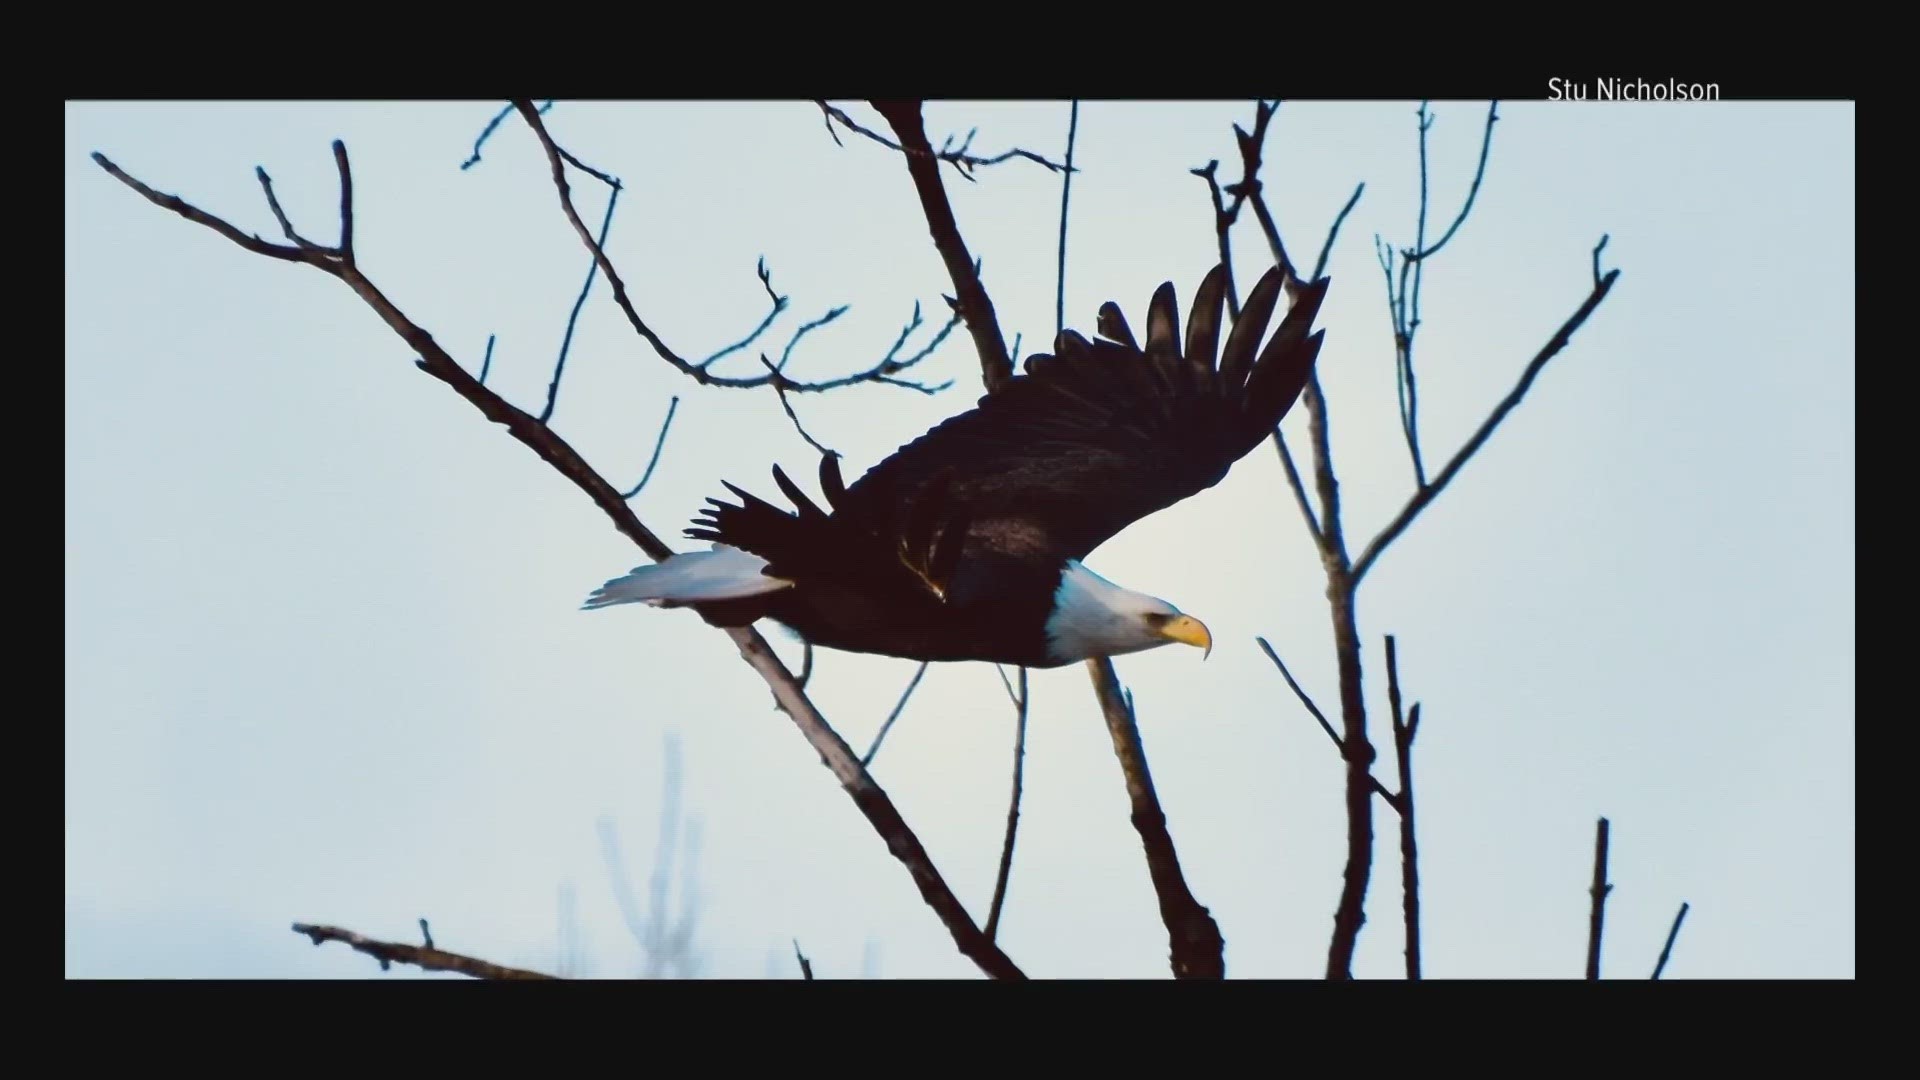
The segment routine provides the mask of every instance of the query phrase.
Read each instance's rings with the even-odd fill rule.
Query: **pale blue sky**
[[[360,265],[393,300],[473,368],[496,332],[492,383],[522,405],[537,404],[586,265],[525,126],[510,120],[472,171],[457,168],[496,103],[71,104],[67,111],[66,970],[70,976],[370,976],[375,965],[337,945],[316,950],[284,928],[302,919],[406,938],[425,914],[441,944],[506,962],[553,965],[557,891],[572,882],[594,972],[620,975],[637,963],[600,864],[595,818],[617,817],[643,874],[657,811],[663,736],[682,737],[689,808],[702,822],[703,941],[711,975],[761,977],[797,937],[825,976],[859,975],[870,942],[884,976],[975,977],[910,881],[725,639],[686,612],[576,610],[585,592],[640,558],[579,492],[411,363],[407,349],[342,285],[310,269],[263,260],[134,196],[87,160],[98,149],[147,182],[272,236],[252,167],[266,165],[293,217],[323,240],[336,229],[331,138],[344,138],[355,162]],[[1593,242],[1625,273],[1611,297],[1455,485],[1380,562],[1361,592],[1369,695],[1383,717],[1380,636],[1398,635],[1404,684],[1426,713],[1417,755],[1428,973],[1435,976],[1576,976],[1582,971],[1594,818],[1614,821],[1606,973],[1644,977],[1680,901],[1692,902],[1670,977],[1854,975],[1854,114],[1851,104],[1504,105],[1479,209],[1428,274],[1418,363],[1427,460],[1444,461],[1588,290]],[[1218,643],[1209,661],[1178,647],[1120,659],[1190,885],[1222,924],[1230,976],[1319,976],[1338,888],[1344,825],[1336,753],[1252,642],[1265,634],[1323,705],[1337,699],[1322,576],[1273,454],[1262,448],[1217,487],[1135,526],[1091,556],[1094,569],[1206,619]],[[785,328],[843,302],[853,310],[800,346],[793,371],[826,377],[873,363],[914,305],[951,291],[898,158],[856,138],[836,148],[812,104],[561,103],[549,119],[562,143],[628,183],[610,249],[652,324],[681,352],[701,355],[737,338],[762,315],[757,257],[796,303]],[[1409,494],[1374,234],[1409,243],[1417,188],[1412,102],[1285,104],[1268,143],[1267,191],[1294,251],[1311,255],[1356,181],[1368,184],[1332,258],[1322,369],[1350,534],[1370,537]],[[1082,668],[1035,674],[1023,822],[1001,944],[1035,976],[1164,977],[1167,946],[1113,756]],[[1163,279],[1186,299],[1216,255],[1204,187],[1186,170],[1232,152],[1251,103],[1092,103],[1082,105],[1067,287],[1068,323],[1087,331],[1107,298],[1136,320]],[[810,477],[815,459],[769,394],[695,388],[640,346],[601,285],[587,304],[554,424],[617,485],[637,478],[671,394],[684,399],[658,475],[634,507],[669,538],[725,480],[768,491],[770,463]],[[959,895],[983,919],[1000,850],[1013,719],[989,666],[933,669],[874,768]],[[1016,161],[949,188],[1006,330],[1038,348],[1053,332],[1058,177]],[[957,385],[936,398],[872,387],[797,402],[811,431],[846,454],[850,478],[980,393],[971,345],[957,333],[924,370]],[[911,662],[823,653],[814,700],[855,747],[865,747],[913,669]],[[1060,153],[1066,105],[939,103],[928,127]],[[1384,809],[1358,975],[1400,974],[1399,886],[1392,818]],[[1433,147],[1437,205],[1455,207],[1471,171],[1485,104],[1440,103]],[[1237,236],[1236,269],[1250,283],[1266,256],[1251,227]],[[600,191],[575,187],[596,222]]]

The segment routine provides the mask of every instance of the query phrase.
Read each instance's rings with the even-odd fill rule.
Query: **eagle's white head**
[[[1063,662],[1130,653],[1178,642],[1204,648],[1203,658],[1210,653],[1212,641],[1207,626],[1163,600],[1117,586],[1072,559],[1066,563],[1045,630],[1050,653]]]

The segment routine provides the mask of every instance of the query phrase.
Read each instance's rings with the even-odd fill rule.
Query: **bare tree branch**
[[[497,335],[489,334],[478,382],[484,386],[490,370]]]
[[[515,107],[510,103],[492,117],[476,138],[470,157],[461,163],[460,168],[464,172],[481,161],[481,154],[483,146],[492,136],[503,121],[515,111]],[[550,100],[540,106],[538,112],[543,115],[552,109],[554,102]]]
[[[905,137],[897,142],[854,121],[846,112],[817,98],[814,102],[822,111],[827,128],[837,145],[844,146],[833,127],[836,121],[848,129],[892,150],[910,155],[920,155],[952,164],[960,175],[970,181],[975,181],[972,170],[978,167],[994,165],[1017,158],[1033,161],[1054,172],[1073,173],[1070,153],[1064,165],[1055,163],[1036,153],[1017,148],[990,157],[976,156],[969,151],[977,129],[970,131],[959,147],[953,147],[951,135],[940,150],[932,150],[930,142],[922,149]]]
[[[1131,807],[1131,820],[1142,841],[1163,921],[1169,932],[1171,968],[1176,979],[1217,979],[1225,977],[1224,942],[1217,924],[1206,907],[1200,904],[1188,888],[1152,781],[1130,696],[1121,689],[1117,674],[1109,658],[1088,660],[1096,691],[1127,786]]]
[[[814,980],[815,976],[810,961],[801,950],[796,938],[793,942],[796,959],[805,980]]]
[[[1334,245],[1341,227],[1362,196],[1365,186],[1364,182],[1357,185],[1352,195],[1336,216],[1329,230],[1315,265],[1311,280],[1317,280],[1324,275]]]
[[[1066,166],[1063,176],[1057,266],[1056,317],[1056,332],[1063,330],[1065,325],[1065,274],[1067,251],[1067,234],[1072,176],[1072,161],[1077,134],[1079,99],[1075,98],[1071,102],[1066,154]],[[1018,362],[1017,346],[1013,359]]]
[[[1277,653],[1264,637],[1256,637],[1257,642],[1282,675],[1290,688],[1344,757],[1345,751],[1343,740],[1305,690],[1301,687]],[[1371,790],[1398,811],[1400,805],[1400,796],[1387,788],[1376,777],[1369,776]]]
[[[1328,978],[1350,978],[1354,951],[1365,920],[1364,904],[1372,872],[1372,795],[1379,794],[1402,815],[1404,860],[1413,833],[1409,763],[1402,761],[1402,792],[1390,794],[1370,772],[1376,753],[1368,738],[1356,596],[1360,580],[1383,549],[1452,477],[1483,439],[1477,435],[1432,484],[1427,483],[1418,445],[1410,341],[1419,319],[1419,297],[1424,262],[1452,239],[1473,207],[1484,176],[1492,125],[1498,114],[1492,105],[1475,178],[1459,214],[1437,242],[1427,245],[1426,222],[1430,207],[1425,144],[1432,117],[1423,104],[1419,112],[1422,198],[1415,242],[1402,261],[1397,284],[1392,249],[1382,246],[1381,260],[1396,337],[1396,368],[1403,426],[1416,470],[1416,494],[1399,516],[1369,544],[1356,564],[1349,557],[1331,449],[1329,410],[1317,371],[1310,374],[1301,399],[1307,414],[1314,486],[1320,503],[1317,515],[1282,431],[1274,432],[1274,445],[1325,572],[1339,680],[1342,726],[1338,732],[1306,697],[1269,646],[1264,646],[1346,760],[1347,849],[1342,887],[1328,953]],[[1221,262],[1229,267],[1228,296],[1237,318],[1231,275],[1230,232],[1242,205],[1250,201],[1276,265],[1287,273],[1290,292],[1299,281],[1274,216],[1266,207],[1259,176],[1265,135],[1278,104],[1258,101],[1252,130],[1233,127],[1242,167],[1241,180],[1222,189],[1217,181],[1218,161],[1192,171],[1208,183]],[[1535,363],[1544,364],[1603,298],[1618,272],[1602,277],[1596,248],[1594,266],[1595,294]],[[1315,266],[1312,278],[1324,277],[1336,236],[1365,189],[1359,185],[1334,220]],[[1523,393],[1534,366],[1514,394],[1488,420],[1480,435],[1488,434]],[[1395,731],[1410,749],[1419,716],[1417,705]]]
[[[1541,370],[1570,343],[1571,338],[1606,297],[1622,272],[1615,268],[1597,279],[1592,291],[1528,364],[1514,387],[1501,401],[1431,483],[1419,489],[1395,517],[1370,541],[1353,567],[1351,577],[1356,586],[1384,550],[1454,478],[1465,464],[1485,443],[1501,422],[1523,399]]]
[[[1317,548],[1321,548],[1324,543],[1321,526],[1314,512],[1282,430],[1277,425],[1271,438],[1282,463],[1288,483],[1302,517]],[[1363,194],[1365,185],[1361,182],[1333,221],[1317,259],[1311,279],[1316,280],[1323,276],[1340,228]],[[1225,253],[1223,233],[1223,258]]]
[[[1275,263],[1286,275],[1290,293],[1298,281],[1297,270],[1286,251],[1276,224],[1265,203],[1259,174],[1265,140],[1271,119],[1277,112],[1279,101],[1271,103],[1262,100],[1256,102],[1256,113],[1253,132],[1249,133],[1236,124],[1233,129],[1242,161],[1242,179],[1226,188],[1226,192],[1235,197],[1235,211],[1242,200],[1251,201],[1260,227],[1267,241]]]
[[[314,264],[313,254],[298,247],[275,244],[262,240],[258,235],[245,233],[223,220],[207,213],[175,196],[161,193],[129,175],[99,152],[93,152],[92,159],[111,175],[157,205],[196,223],[207,227],[251,252],[284,261]]]
[[[1301,477],[1281,429],[1277,425],[1270,436],[1280,460],[1291,492],[1316,548],[1320,548],[1324,543],[1321,533],[1321,528],[1307,494]]]
[[[1218,159],[1208,161],[1205,166],[1191,169],[1192,174],[1203,179],[1207,185],[1214,217],[1214,225],[1219,254],[1219,264],[1227,268],[1226,299],[1230,318],[1238,320],[1240,309],[1232,269],[1230,236],[1240,205],[1239,199],[1230,206],[1225,202],[1217,179]]]
[[[671,556],[672,550],[640,522],[621,495],[564,440],[536,418],[510,404],[474,379],[422,328],[410,320],[357,267],[351,249],[293,249],[263,241],[173,196],[163,195],[129,176],[97,152],[93,157],[106,171],[151,201],[219,233],[247,250],[282,260],[305,263],[338,278],[356,293],[418,355],[417,367],[445,383],[587,493],[620,530],[657,561]],[[814,707],[763,637],[749,627],[727,629],[744,659],[769,685],[782,711],[787,713],[898,859],[905,864],[925,900],[947,926],[960,950],[992,977],[1025,978],[1021,970],[981,933],[891,802],[851,750]],[[344,144],[333,143],[337,165],[344,179],[349,173]],[[350,198],[350,186],[343,183],[343,198]],[[343,238],[351,236],[343,215]]]
[[[1664,944],[1651,978],[1656,981],[1660,979],[1668,962],[1670,955],[1683,921],[1689,910],[1690,904],[1683,902],[1676,915]]]
[[[1404,950],[1407,977],[1411,980],[1422,979],[1418,853],[1415,826],[1415,805],[1411,759],[1413,743],[1418,723],[1420,706],[1416,703],[1409,714],[1403,714],[1398,672],[1395,637],[1389,635],[1385,638],[1390,711],[1399,780],[1398,798],[1394,804],[1400,819],[1400,843],[1402,859]]]
[[[1316,543],[1327,579],[1342,707],[1343,732],[1337,742],[1347,766],[1345,797],[1348,823],[1347,850],[1342,887],[1329,946],[1327,973],[1329,979],[1350,979],[1352,958],[1364,920],[1364,901],[1370,880],[1372,856],[1372,794],[1386,792],[1370,772],[1375,753],[1368,739],[1356,610],[1331,455],[1326,404],[1317,372],[1311,372],[1301,397],[1308,414],[1315,482],[1322,506],[1316,522],[1297,470],[1289,470],[1289,480]],[[1231,207],[1221,208],[1216,194],[1216,230],[1222,232],[1231,225],[1242,199],[1260,198],[1255,211],[1277,265],[1287,273],[1290,294],[1298,283],[1274,218],[1264,210],[1258,178],[1264,135],[1276,106],[1257,101],[1253,133],[1234,127],[1243,167],[1242,180],[1229,189],[1236,201]],[[1276,443],[1284,441],[1276,430]]]
[[[1439,252],[1455,235],[1472,210],[1486,172],[1494,126],[1497,121],[1497,101],[1490,101],[1478,163],[1466,197],[1460,210],[1443,235],[1430,246],[1407,252],[1405,258],[1417,262],[1431,257]],[[1423,191],[1426,184],[1423,177]]]
[[[1218,978],[1224,976],[1223,941],[1214,920],[1188,889],[1149,774],[1135,718],[1110,659],[1088,660],[1089,671],[1127,783],[1135,829],[1140,835],[1163,918],[1171,939],[1171,964],[1176,977]],[[993,306],[962,238],[936,164],[926,152],[904,155],[933,238],[953,281],[958,299],[954,302],[964,314],[982,365],[983,382],[992,393],[1012,378],[1012,368]],[[919,101],[873,103],[906,147],[928,149]]]
[[[638,496],[650,481],[660,460],[663,448],[677,411],[680,399],[677,395],[670,398],[670,405],[662,424],[647,466],[635,486],[629,490],[621,493],[622,500],[630,500]]]
[[[1417,123],[1420,193],[1413,246],[1400,253],[1399,280],[1395,286],[1393,248],[1382,243],[1381,257],[1388,284],[1389,310],[1394,330],[1396,383],[1402,429],[1407,445],[1417,488],[1428,483],[1418,432],[1418,388],[1413,356],[1414,341],[1421,323],[1421,303],[1425,262],[1440,251],[1455,236],[1473,208],[1485,174],[1498,101],[1490,102],[1478,164],[1462,207],[1440,239],[1428,246],[1427,226],[1430,210],[1428,135],[1436,120],[1425,100],[1417,110]]]
[[[1597,823],[1593,878],[1590,890],[1591,906],[1586,978],[1597,981],[1600,977],[1600,964],[1605,902],[1612,889],[1606,879],[1610,829],[1608,820],[1602,816]]]
[[[320,246],[308,240],[299,234],[292,224],[278,200],[270,177],[262,167],[256,165],[256,177],[262,189],[270,210],[280,226],[284,236],[304,250],[319,250]]]
[[[894,129],[906,151],[905,159],[933,239],[954,284],[958,309],[973,339],[982,364],[983,382],[991,393],[1012,377],[1012,365],[993,306],[960,231],[925,132],[919,102],[875,102],[874,106]]]
[[[899,374],[931,353],[931,348],[907,360],[896,360],[892,354],[873,367],[840,378],[811,382],[793,380],[780,370],[756,377],[715,376],[708,368],[715,359],[744,347],[745,343],[723,349],[704,362],[691,362],[674,352],[639,314],[616,267],[584,223],[574,205],[565,169],[569,163],[615,187],[619,181],[584,164],[557,144],[529,101],[517,100],[515,106],[538,137],[547,156],[554,185],[564,213],[611,286],[615,301],[633,329],[671,366],[701,384],[734,389],[774,386],[791,393],[821,392],[867,382],[882,383],[931,393],[940,390],[898,378]],[[746,341],[759,336],[782,306],[776,297],[776,309]],[[762,282],[767,282],[762,261]]]
[[[774,384],[778,400],[797,433],[811,446],[823,455],[840,458],[839,452],[828,447],[817,440],[804,427],[785,389],[776,382]],[[761,362],[771,372],[778,375],[778,368],[762,354]]]
[[[570,348],[579,318],[599,271],[599,259],[590,260],[588,273],[569,315],[550,384],[545,405],[539,418],[544,424],[552,419]],[[617,180],[610,187],[604,218],[596,242],[596,247],[604,250],[610,231],[622,187]]]
[[[548,980],[556,977],[542,973],[500,965],[460,954],[448,952],[432,947],[431,939],[425,947],[372,939],[358,933],[333,926],[299,923],[293,923],[292,930],[311,939],[315,947],[329,941],[341,942],[376,959],[384,970],[389,970],[392,963],[403,963],[426,970],[452,972],[480,979],[515,979]]]
[[[929,668],[929,662],[922,661],[918,666],[914,674],[876,734],[875,738],[868,751],[861,760],[862,767],[870,767],[884,739],[905,708]]]
[[[1019,677],[1019,689],[1016,695],[1010,684],[1008,690],[1014,701],[1016,716],[1016,736],[1010,800],[1002,852],[997,872],[995,887],[984,931],[989,940],[997,940],[997,931],[1006,895],[1017,833],[1023,782],[1025,746],[1028,716],[1029,686],[1028,669],[1021,667]],[[1006,681],[1005,672],[1000,670],[1002,681]]]

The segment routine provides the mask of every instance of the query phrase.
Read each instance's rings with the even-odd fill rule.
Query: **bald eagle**
[[[815,646],[928,661],[984,661],[1044,669],[1179,642],[1211,650],[1209,628],[1165,601],[1115,585],[1081,564],[1091,551],[1134,521],[1212,486],[1273,430],[1303,390],[1325,333],[1311,331],[1329,279],[1300,286],[1273,339],[1255,355],[1286,278],[1278,266],[1257,282],[1215,363],[1227,271],[1216,265],[1199,286],[1182,348],[1174,287],[1163,283],[1151,298],[1142,347],[1113,302],[1101,306],[1097,342],[1063,330],[1050,354],[1035,354],[1003,388],[901,448],[847,487],[834,455],[823,455],[818,476],[829,510],[823,511],[776,465],[772,477],[796,511],[783,510],[728,483],[738,504],[714,499],[685,535],[713,542],[711,550],[679,554],[607,582],[586,599],[587,610],[627,603],[693,608],[708,622],[729,628],[772,618]]]

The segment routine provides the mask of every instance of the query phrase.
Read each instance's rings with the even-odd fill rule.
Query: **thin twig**
[[[1232,268],[1230,234],[1242,201],[1237,198],[1230,208],[1224,200],[1217,178],[1218,160],[1210,160],[1205,166],[1189,170],[1192,174],[1203,179],[1207,185],[1214,217],[1214,225],[1220,265],[1226,268],[1226,300],[1230,318],[1237,321],[1240,309]]]
[[[1071,186],[1073,176],[1072,163],[1077,134],[1079,99],[1074,98],[1070,108],[1070,122],[1066,150],[1066,165],[1063,176],[1057,264],[1056,319],[1056,333],[1064,329],[1065,283],[1069,206]],[[1014,353],[1014,361],[1018,361],[1017,348]]]
[[[497,335],[490,334],[487,343],[482,367],[477,381],[484,386],[489,373]]]
[[[1312,506],[1282,430],[1277,425],[1273,434],[1273,442],[1283,465],[1288,483],[1302,517],[1317,548],[1323,546],[1322,530]],[[1360,199],[1365,187],[1362,181],[1333,220],[1319,254],[1310,280],[1318,280],[1323,277],[1334,245],[1342,225]]]
[[[908,702],[930,666],[928,662],[922,661],[891,711],[879,729],[868,751],[861,761],[862,767],[870,767],[872,762],[889,730],[902,714]]]
[[[1352,195],[1335,218],[1329,230],[1325,241],[1317,259],[1311,280],[1317,280],[1324,275],[1332,250],[1341,227],[1362,196],[1366,184],[1362,181],[1356,187]]]
[[[674,552],[637,518],[620,493],[552,429],[480,384],[440,346],[428,332],[402,313],[358,267],[351,251],[309,251],[268,243],[174,196],[163,195],[126,174],[102,155],[93,155],[102,168],[153,203],[215,231],[250,251],[285,261],[305,263],[338,278],[358,295],[417,355],[416,366],[446,384],[592,498],[616,527],[656,561],[669,558]],[[742,657],[772,689],[776,700],[899,861],[906,867],[925,901],[947,927],[958,948],[991,977],[1025,979],[1024,973],[976,926],[894,804],[806,696],[790,672],[761,635],[748,626],[727,629]],[[334,142],[335,158],[343,172],[348,168],[344,145]]]
[[[1006,895],[1017,833],[1023,786],[1024,756],[1028,717],[1029,683],[1027,668],[1021,667],[1019,677],[1019,690],[1016,699],[1016,737],[1010,799],[1002,851],[996,877],[996,882],[987,920],[983,931],[989,940],[997,940],[997,931]]]
[[[802,952],[796,938],[793,943],[796,958],[804,979],[811,980],[815,978],[810,960]]]
[[[733,346],[700,363],[691,362],[672,350],[640,315],[628,293],[624,279],[576,211],[564,166],[571,164],[602,179],[611,186],[619,183],[608,175],[583,164],[557,144],[529,101],[522,99],[514,103],[524,119],[535,132],[549,160],[550,174],[566,217],[608,281],[616,303],[634,331],[648,343],[655,353],[672,367],[701,384],[736,389],[777,385],[789,393],[822,392],[866,382],[884,383],[930,393],[940,390],[896,377],[931,352],[931,348],[903,362],[889,357],[870,368],[836,379],[811,382],[796,381],[777,371],[764,376],[740,378],[713,375],[707,368],[717,357],[745,345]],[[771,314],[748,340],[758,335],[772,320]]]
[[[372,939],[358,933],[333,926],[299,923],[293,923],[292,930],[311,939],[315,947],[329,941],[338,941],[376,959],[384,970],[389,970],[392,963],[402,963],[430,971],[447,971],[482,979],[547,980],[555,976],[529,970],[510,967],[464,955],[439,950],[431,945],[421,946]]]
[[[670,399],[670,405],[660,429],[652,453],[641,477],[633,488],[620,494],[623,500],[630,500],[638,496],[648,484],[660,460],[663,448],[676,414],[680,398],[676,395]]]
[[[1283,467],[1289,488],[1295,498],[1297,506],[1309,531],[1310,537],[1318,548],[1322,542],[1320,526],[1281,428],[1277,425],[1272,432],[1272,440]]]
[[[1424,260],[1402,259],[1398,303],[1395,311],[1397,379],[1401,389],[1403,435],[1407,443],[1417,488],[1426,485],[1426,474],[1418,437],[1417,385],[1413,356],[1414,339],[1420,324],[1419,302],[1424,276]],[[1428,134],[1434,121],[1427,101],[1422,100],[1417,115],[1420,192],[1417,215],[1414,250],[1424,248],[1429,204]]]
[[[1610,831],[1609,820],[1603,817],[1598,820],[1596,835],[1593,878],[1590,890],[1591,908],[1586,974],[1588,980],[1600,979],[1600,964],[1605,902],[1612,889],[1606,878]]]
[[[1478,163],[1462,206],[1441,238],[1428,246],[1427,230],[1430,208],[1430,190],[1428,134],[1436,119],[1424,100],[1417,113],[1420,195],[1413,246],[1400,253],[1400,280],[1396,291],[1392,279],[1392,249],[1386,248],[1382,258],[1388,272],[1390,313],[1395,333],[1396,382],[1403,434],[1406,441],[1417,489],[1427,485],[1427,474],[1418,432],[1418,392],[1414,353],[1415,338],[1422,323],[1421,310],[1425,263],[1453,238],[1472,211],[1485,175],[1498,102],[1490,102]]]
[[[431,950],[436,948],[432,937],[428,920],[424,917],[420,917],[418,922],[422,935],[425,948]]]
[[[987,391],[993,392],[1012,378],[1012,365],[991,299],[981,282],[978,265],[965,244],[925,133],[919,101],[874,103],[874,107],[886,118],[908,151],[904,156],[934,243],[955,287],[955,302],[974,341]]]
[[[777,380],[773,385],[780,403],[795,429],[807,443],[822,454],[837,458],[841,456],[838,452],[822,444],[807,432],[788,396],[787,391]],[[760,358],[763,365],[777,375],[779,370],[762,354]]]
[[[1281,673],[1285,681],[1344,757],[1345,753],[1344,741],[1312,699],[1294,678],[1287,667],[1264,637],[1257,637],[1256,641]],[[1398,811],[1401,797],[1388,788],[1376,778],[1369,775],[1370,789]]]
[[[1541,370],[1569,344],[1573,335],[1607,296],[1622,272],[1616,268],[1597,280],[1592,291],[1528,364],[1515,385],[1430,484],[1420,488],[1394,518],[1371,540],[1353,565],[1351,577],[1356,586],[1383,551],[1451,481],[1465,464],[1485,443],[1504,418],[1521,402]]]
[[[475,140],[470,157],[461,163],[460,168],[464,172],[480,162],[482,148],[503,121],[514,112],[514,105],[509,103],[490,119]],[[549,100],[539,108],[538,112],[543,115],[553,107],[554,102]]]
[[[1406,258],[1417,262],[1431,257],[1436,254],[1452,239],[1472,210],[1485,175],[1494,125],[1497,120],[1497,100],[1490,102],[1478,162],[1468,193],[1458,214],[1443,235],[1430,246],[1407,254]]]
[[[332,145],[332,153],[335,160],[339,194],[340,240],[338,249],[342,259],[350,266],[355,260],[354,238],[354,203],[352,174],[344,143],[336,139]]]
[[[1678,911],[1666,939],[1651,978],[1659,981],[1667,964],[1682,923],[1688,912],[1690,907],[1688,903],[1683,902]]]
[[[555,407],[569,352],[579,318],[599,272],[599,259],[591,259],[587,276],[570,312],[549,387],[545,406],[540,416],[542,423],[550,422]],[[610,188],[606,210],[597,240],[597,246],[603,250],[608,238],[622,187],[616,181]]]
[[[1402,859],[1404,950],[1407,977],[1411,980],[1422,979],[1418,856],[1415,823],[1415,803],[1411,759],[1414,737],[1417,730],[1420,706],[1414,703],[1410,715],[1403,714],[1398,672],[1395,638],[1389,634],[1386,638],[1386,652],[1390,713],[1398,773],[1398,799],[1395,804],[1400,820],[1400,843]]]
[[[263,167],[256,166],[256,178],[262,189],[270,210],[280,227],[284,236],[303,249],[318,249],[317,245],[301,236],[293,226],[277,198],[271,178]]]
[[[928,142],[923,148],[913,140],[904,137],[898,142],[859,124],[841,109],[830,105],[824,100],[816,99],[815,104],[821,109],[830,134],[838,145],[843,146],[832,126],[836,121],[848,129],[892,150],[912,156],[920,156],[952,164],[961,175],[970,181],[974,179],[970,172],[974,168],[993,165],[1017,158],[1033,161],[1054,172],[1072,172],[1071,155],[1064,165],[1055,163],[1036,153],[1017,148],[987,158],[969,153],[973,132],[958,149],[951,146],[951,136],[941,150],[935,151]]]
[[[1256,114],[1252,133],[1247,132],[1235,124],[1233,128],[1242,161],[1242,179],[1225,190],[1236,199],[1236,212],[1240,200],[1251,200],[1260,227],[1267,240],[1275,264],[1284,272],[1290,293],[1298,281],[1297,271],[1287,253],[1274,219],[1266,206],[1259,174],[1267,131],[1280,103],[1261,100],[1256,102]]]

